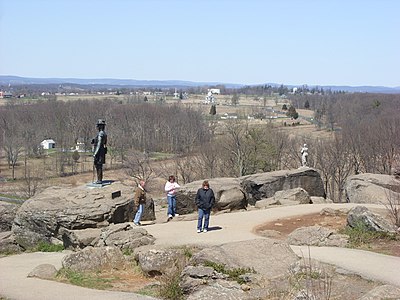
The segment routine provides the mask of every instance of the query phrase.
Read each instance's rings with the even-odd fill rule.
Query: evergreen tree
[[[77,163],[80,157],[80,156],[77,150],[76,149],[73,153],[72,157],[75,163]]]
[[[299,115],[298,114],[294,106],[291,105],[288,110],[286,114],[289,117],[295,119],[297,119]]]
[[[278,92],[280,96],[281,96],[287,93],[288,92],[288,88],[286,87],[282,84],[278,89]]]
[[[378,100],[374,100],[373,103],[373,107],[375,108],[379,108],[381,106],[381,102]]]
[[[217,105],[213,104],[210,109],[210,110],[209,114],[214,115],[216,115],[216,106]]]

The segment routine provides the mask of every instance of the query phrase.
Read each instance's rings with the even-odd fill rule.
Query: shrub
[[[248,273],[255,273],[255,269],[245,268],[241,268],[227,269],[225,265],[223,264],[219,264],[214,262],[208,261],[204,261],[204,265],[208,267],[212,267],[216,272],[228,275],[229,278],[236,281],[240,284],[243,284],[244,282],[242,278],[240,276],[245,274]]]
[[[372,231],[368,230],[364,223],[360,222],[357,222],[354,227],[347,226],[347,227],[340,231],[340,233],[345,234],[349,236],[349,243],[350,247],[358,247],[370,244],[374,241],[379,240],[392,240],[397,238],[394,234],[383,232]]]
[[[67,268],[62,268],[57,272],[57,277],[63,281],[66,281],[74,285],[90,288],[103,290],[111,287],[112,285],[110,283],[113,279],[108,279],[100,278],[97,276],[87,273],[78,272]]]
[[[42,241],[38,243],[35,249],[35,251],[40,252],[60,252],[64,250],[64,248],[62,244],[53,244],[46,242]]]
[[[290,276],[289,277],[290,291],[286,291],[288,295],[295,296],[297,300],[299,298],[309,300],[315,299],[328,300],[331,298],[332,284],[332,277],[323,269],[313,264],[309,252],[308,255],[308,259],[303,257],[303,260],[298,271],[294,271],[294,269],[289,269]]]
[[[183,299],[183,292],[180,286],[180,274],[182,269],[180,268],[173,268],[169,271],[171,272],[166,273],[161,276],[160,281],[159,295],[164,299],[178,300]]]
[[[131,256],[133,254],[133,250],[131,248],[125,247],[127,248],[123,248],[122,251],[124,256]]]
[[[190,259],[193,255],[192,249],[188,248],[189,247],[184,247],[183,252],[184,250],[184,254],[186,258]]]

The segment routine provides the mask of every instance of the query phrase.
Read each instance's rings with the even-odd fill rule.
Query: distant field
[[[62,101],[67,101],[86,100],[125,100],[131,95],[104,95],[90,94],[84,95],[86,94],[82,95],[57,95],[57,100]]]
[[[253,95],[240,95],[238,106],[231,105],[232,95],[216,95],[216,103],[217,117],[227,113],[236,113],[241,118],[247,118],[247,116],[266,111],[265,108],[270,109],[266,114],[271,113],[271,110],[280,111],[284,103],[289,105],[289,101],[275,96],[268,97],[264,104],[264,100]],[[283,130],[288,131],[294,135],[310,135],[318,137],[324,137],[331,136],[324,131],[317,131],[314,125],[310,125],[310,121],[313,116],[313,111],[298,108],[299,120],[302,126],[291,127],[293,126],[283,127],[284,123],[291,125],[293,121],[285,117],[284,113],[272,113],[278,118],[267,118],[263,120],[249,120],[250,124],[259,125],[273,123],[279,126],[281,125]],[[138,99],[142,99],[145,95],[109,95],[87,94],[79,95],[56,95],[58,101],[72,101],[83,100],[87,101],[94,100],[115,100],[123,102],[134,101]],[[206,95],[202,94],[191,94],[188,98],[183,100],[175,99],[171,96],[166,96],[166,103],[169,104],[185,105],[202,112],[208,116],[212,104],[204,104]],[[0,99],[0,105],[4,105],[9,101],[30,102],[34,102],[41,99],[34,99],[24,98],[22,99]],[[157,100],[154,95],[148,95],[149,104]]]
[[[263,100],[256,101],[254,96],[240,96],[239,103],[236,107],[231,105],[231,95],[216,95],[217,105],[217,114],[232,113],[237,113],[241,115],[248,115],[257,112],[257,109],[264,109],[264,104]],[[134,101],[138,98],[140,99],[144,98],[144,95],[137,96],[135,95],[103,95],[92,94],[88,95],[61,95],[57,96],[57,100],[62,101],[91,100],[118,100],[123,102],[127,102],[130,100]],[[171,96],[166,96],[166,104],[183,104],[202,111],[205,113],[209,112],[211,104],[204,104],[204,102],[206,95],[197,94],[189,95],[189,98],[183,100],[175,99]],[[281,108],[284,103],[280,103],[276,97],[269,97],[265,103],[265,107]],[[157,100],[154,95],[148,95],[149,104]]]
[[[247,116],[256,114],[262,112],[266,112],[268,117],[263,120],[248,120],[254,124],[261,124],[274,123],[283,126],[284,122],[289,126],[293,121],[285,117],[284,112],[278,113],[284,104],[289,104],[289,101],[275,96],[268,97],[265,102],[253,95],[240,95],[238,106],[231,105],[232,95],[216,95],[216,104],[217,118],[226,113],[236,113],[240,119],[247,118]],[[79,95],[56,95],[57,101],[72,101],[83,100],[87,101],[94,100],[115,100],[123,102],[121,103],[142,99],[145,95],[109,95],[87,94]],[[166,96],[166,103],[171,104],[184,105],[200,111],[208,116],[212,104],[204,104],[206,95],[202,94],[191,94],[188,98],[183,100],[175,99],[171,96]],[[298,109],[299,119],[302,125],[309,125],[310,121],[313,116],[313,110]],[[4,105],[8,102],[12,101],[25,102],[34,102],[42,99],[35,99],[24,98],[20,99],[0,99],[0,105]],[[298,132],[305,128],[304,126],[290,127],[284,129],[291,132]],[[157,100],[154,95],[148,95],[149,104]],[[311,125],[307,130],[303,130],[309,133],[315,131],[315,127]],[[274,116],[274,118],[269,118],[269,116]],[[318,132],[318,137],[322,132]]]

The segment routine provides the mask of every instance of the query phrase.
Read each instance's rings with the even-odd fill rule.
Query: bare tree
[[[344,189],[345,183],[348,177],[348,176],[352,174],[352,166],[353,168],[352,156],[342,138],[340,134],[335,134],[333,144],[331,150],[333,153],[335,171],[333,174],[333,178],[335,183],[337,187],[337,198],[335,202],[342,203],[344,196]],[[335,198],[331,199],[335,201]]]
[[[239,94],[235,93],[234,93],[231,99],[231,103],[233,106],[237,106],[239,103],[240,98]]]
[[[20,130],[20,125],[17,121],[17,117],[15,111],[10,111],[9,115],[3,115],[0,126],[1,126],[3,133],[3,148],[6,154],[8,165],[12,170],[12,179],[15,179],[15,168],[23,149],[23,143],[21,139]]]
[[[202,178],[213,178],[221,175],[218,171],[220,163],[219,162],[221,158],[219,149],[220,145],[214,141],[210,141],[210,142],[203,145],[199,148],[199,153],[197,157],[197,168],[200,173]]]
[[[396,191],[389,189],[386,195],[387,200],[384,204],[388,212],[393,224],[399,228],[400,228],[400,189],[398,188],[397,189],[397,191]],[[393,182],[392,187],[399,187],[399,181],[397,180],[393,180]]]
[[[382,173],[391,175],[393,167],[395,163],[396,158],[400,155],[400,121],[397,114],[395,115],[388,115],[380,117],[378,122],[376,123],[377,129],[376,133],[379,137],[384,136],[385,138],[385,143],[380,143],[380,147],[378,148],[380,161],[379,168]]]
[[[126,171],[128,176],[130,176],[138,180],[142,179],[148,182],[155,178],[155,173],[151,164],[150,159],[147,153],[134,152],[129,154],[124,164],[127,169]]]
[[[333,139],[325,141],[320,139],[314,146],[315,166],[321,171],[325,186],[325,190],[329,198],[336,202],[342,202],[344,198],[344,187],[347,179],[353,172],[352,154],[340,134],[335,134]]]
[[[199,171],[196,162],[197,161],[196,157],[187,156],[185,157],[175,157],[174,159],[174,163],[177,176],[183,181],[180,181],[184,184],[191,182],[200,178],[198,177]]]
[[[245,137],[248,129],[246,124],[240,123],[242,122],[235,120],[230,121],[232,122],[225,122],[224,127],[225,134],[223,140],[221,140],[223,144],[223,148],[227,151],[227,155],[229,159],[234,167],[234,171],[236,176],[242,176],[246,174],[246,163],[245,163],[247,152],[247,145],[245,141]]]
[[[324,185],[325,191],[329,199],[334,199],[334,192],[332,189],[332,182],[335,170],[335,158],[333,152],[329,150],[332,146],[331,142],[319,139],[319,140],[315,141],[313,145],[313,154],[314,158],[315,166],[318,170],[321,170],[321,174]]]
[[[29,167],[28,166],[26,175],[22,180],[19,185],[19,191],[25,198],[29,198],[33,196],[45,187],[44,172],[44,170],[42,170],[37,167]]]

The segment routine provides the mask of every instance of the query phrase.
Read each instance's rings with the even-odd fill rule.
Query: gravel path
[[[262,210],[257,210],[211,215],[210,231],[206,233],[196,233],[196,215],[178,217],[169,223],[159,223],[143,227],[156,238],[156,244],[173,246],[194,244],[209,245],[216,245],[231,242],[262,238],[253,233],[254,227],[261,224],[281,218],[319,212],[323,207],[340,208],[351,208],[358,204],[313,204],[281,207]],[[27,253],[23,254],[0,258],[0,295],[7,299],[26,300],[50,300],[57,299],[70,300],[99,299],[115,300],[153,299],[149,297],[140,296],[132,293],[115,292],[94,290],[35,278],[27,278],[28,273],[40,264],[49,263],[54,265],[57,269],[61,267],[61,260],[65,253]],[[365,251],[343,248],[317,247],[310,247],[311,257],[320,261],[336,265],[351,272],[361,275],[362,277],[400,286],[400,278],[397,273],[400,268],[400,258]],[[308,255],[308,247],[295,246],[291,248],[300,256]],[[371,208],[379,208],[379,205],[365,205]]]

